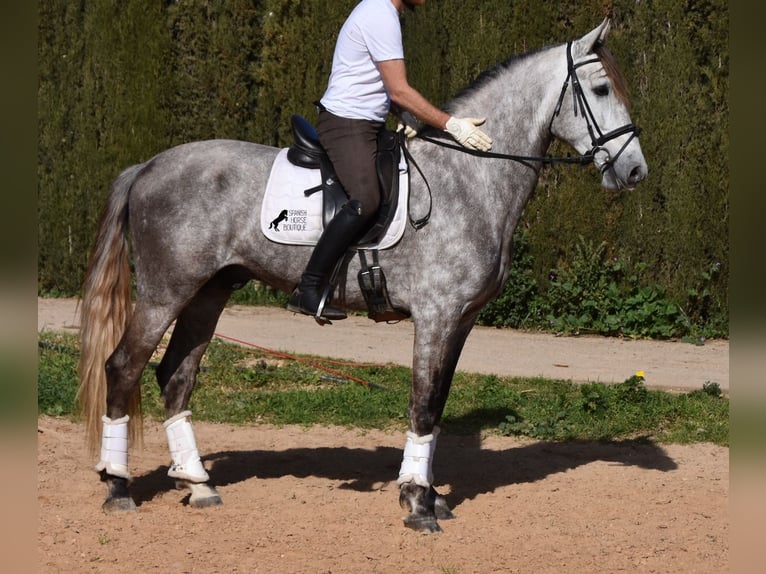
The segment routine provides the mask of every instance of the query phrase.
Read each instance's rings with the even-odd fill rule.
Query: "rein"
[[[544,164],[574,164],[585,165],[591,163],[596,156],[590,152],[577,157],[527,156],[499,153],[465,148],[457,144],[445,141],[441,139],[426,135],[420,135],[416,136],[424,140],[437,145],[479,157],[491,159],[498,159],[515,161],[533,169],[532,161]]]

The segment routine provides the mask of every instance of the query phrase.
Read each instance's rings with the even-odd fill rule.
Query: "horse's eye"
[[[597,86],[593,89],[593,93],[597,96],[602,97],[609,95],[610,89],[608,84],[602,84]]]

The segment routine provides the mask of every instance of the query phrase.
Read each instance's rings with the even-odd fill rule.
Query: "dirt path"
[[[671,389],[701,388],[705,382],[717,382],[724,391],[729,389],[729,342],[722,340],[709,341],[700,346],[679,342],[638,341],[599,337],[557,337],[550,335],[476,326],[469,336],[457,368],[462,371],[509,376],[538,376],[585,382],[620,383],[641,369],[645,372],[647,385]],[[217,334],[275,350],[368,362],[390,362],[407,366],[412,364],[413,324],[407,321],[392,325],[375,323],[363,316],[351,316],[330,326],[320,327],[310,318],[275,308],[234,306],[225,310],[217,328]],[[79,324],[77,301],[73,299],[38,299],[38,329],[65,330],[76,331]]]
[[[552,443],[496,437],[441,436],[434,465],[435,483],[453,508],[457,519],[442,522],[443,534],[422,535],[403,528],[395,481],[404,440],[401,434],[325,427],[233,426],[194,422],[205,466],[224,500],[223,507],[197,511],[184,504],[189,492],[176,490],[166,474],[169,457],[161,422],[146,421],[144,449],[132,451],[130,465],[138,513],[109,517],[99,510],[106,492],[92,469],[96,459],[84,450],[80,424],[43,416],[38,421],[38,572],[171,573],[405,573],[428,574],[508,573],[716,573],[729,570],[729,449],[706,444],[689,446],[624,443]],[[589,351],[599,364],[583,368],[587,361],[575,350],[557,350],[553,342],[525,344],[489,328],[468,342],[480,358],[491,344],[497,351],[478,359],[489,372],[523,374],[508,348],[525,355],[548,354],[524,369],[564,369],[573,380],[610,380],[605,362],[620,381],[643,368],[651,384],[651,369],[677,368],[673,382],[714,380],[728,387],[728,362],[710,360],[719,345],[697,347],[672,344],[664,346],[669,358],[642,350],[650,347],[630,344],[622,366],[605,349]],[[331,341],[341,324],[311,334],[318,327],[300,316],[300,327],[284,334],[293,316],[274,309],[275,323],[241,309],[228,310],[219,330],[234,337],[237,318],[247,330],[240,338],[270,347],[367,361],[409,336],[406,326],[376,325],[363,318],[355,338]],[[38,328],[77,329],[73,303],[56,314],[45,300],[38,302]],[[357,319],[351,317],[342,327],[353,332]],[[600,339],[557,339],[587,342],[598,348]],[[313,344],[307,351],[299,347],[305,336]],[[409,364],[409,358],[391,356],[387,360]],[[571,360],[570,367],[554,367],[563,360]],[[463,370],[477,370],[462,361]]]

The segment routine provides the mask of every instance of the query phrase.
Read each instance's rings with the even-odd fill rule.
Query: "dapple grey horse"
[[[400,504],[408,510],[405,526],[427,532],[440,531],[439,519],[452,516],[445,500],[433,487],[432,465],[440,421],[460,353],[482,307],[500,293],[510,271],[513,232],[534,189],[552,139],[562,139],[601,171],[604,189],[633,189],[649,172],[627,106],[625,83],[605,45],[610,22],[606,21],[579,39],[510,58],[487,71],[445,106],[457,117],[486,115],[486,129],[494,139],[493,153],[486,157],[451,147],[443,134],[427,130],[406,145],[425,177],[412,176],[409,208],[412,219],[431,215],[421,228],[408,227],[397,245],[379,253],[392,305],[409,313],[415,329],[409,420],[399,478]],[[187,407],[200,362],[231,291],[252,279],[289,292],[297,282],[311,252],[310,246],[287,246],[266,240],[257,221],[271,167],[280,149],[242,141],[216,140],[182,144],[122,172],[114,183],[102,219],[83,290],[79,397],[91,446],[96,451],[100,440],[100,459],[96,467],[107,486],[106,511],[136,509],[129,490],[128,443],[141,435],[139,377],[165,332],[176,321],[169,345],[155,372],[165,404],[165,424],[172,462],[168,475],[192,488],[191,505],[201,507],[222,503],[201,462]],[[335,304],[363,310],[366,302],[354,280],[360,263],[351,261]],[[137,295],[131,303],[130,237]],[[486,223],[480,230],[474,224],[477,218]]]

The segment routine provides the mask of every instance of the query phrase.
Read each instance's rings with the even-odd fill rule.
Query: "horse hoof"
[[[454,519],[455,517],[448,505],[445,498],[440,495],[436,495],[434,507],[436,518],[440,520],[450,519]]]
[[[108,497],[102,505],[103,511],[108,514],[137,511],[137,508],[132,498],[128,497]]]
[[[217,494],[213,496],[201,497],[200,498],[190,497],[189,505],[194,508],[207,508],[217,506],[219,506],[223,504],[222,498]]]
[[[419,532],[432,533],[443,532],[435,517],[415,515],[410,515],[404,519],[404,525],[409,528]]]
[[[206,508],[223,505],[222,499],[216,489],[206,484],[202,483],[197,484],[189,483],[188,486],[191,490],[191,495],[189,501],[189,505],[194,508]]]

